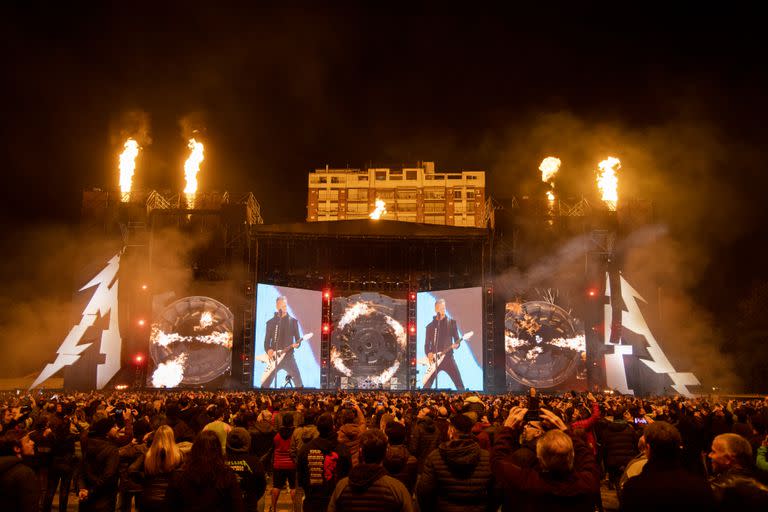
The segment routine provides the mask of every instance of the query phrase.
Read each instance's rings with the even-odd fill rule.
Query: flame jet
[[[198,187],[197,176],[200,170],[200,166],[204,158],[204,145],[193,138],[189,140],[188,147],[192,150],[184,165],[186,184],[184,192],[186,194],[188,206],[193,209],[195,197]]]
[[[621,167],[621,163],[619,159],[610,156],[605,160],[601,161],[598,165],[600,171],[598,175],[597,182],[598,187],[601,192],[601,198],[606,204],[610,211],[616,211],[618,199],[618,179],[617,172]]]
[[[119,181],[121,192],[121,200],[126,203],[129,199],[136,165],[136,161],[140,148],[137,142],[132,138],[128,138],[124,144],[124,150],[119,156],[119,170],[120,172]]]
[[[378,220],[387,213],[385,200],[380,199],[376,199],[376,206],[374,211],[369,214],[369,217],[374,220]]]

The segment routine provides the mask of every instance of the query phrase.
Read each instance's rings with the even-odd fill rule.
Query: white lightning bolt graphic
[[[610,389],[614,389],[624,394],[634,394],[633,390],[629,389],[626,375],[626,371],[624,363],[624,355],[632,355],[633,349],[632,345],[622,345],[610,343],[612,332],[612,303],[610,289],[609,275],[606,272],[606,281],[605,285],[606,295],[609,299],[608,303],[604,307],[604,323],[605,327],[604,332],[604,344],[613,347],[613,354],[608,354],[604,356],[606,369],[606,384]]]
[[[627,309],[627,313],[622,316],[622,325],[628,329],[645,337],[648,344],[647,349],[651,360],[639,359],[656,373],[669,375],[673,382],[672,387],[680,394],[684,396],[693,396],[686,386],[699,385],[699,381],[693,373],[676,371],[666,356],[650,330],[643,316],[636,299],[646,302],[644,298],[620,275],[621,293],[623,301]],[[607,313],[606,318],[606,326],[610,318]]]
[[[97,286],[91,299],[84,309],[80,323],[73,326],[57,351],[58,355],[55,361],[44,368],[30,388],[36,387],[64,367],[73,364],[80,358],[80,354],[92,344],[78,344],[88,329],[95,324],[96,319],[110,313],[109,327],[103,331],[101,336],[100,353],[105,354],[105,362],[97,367],[97,388],[102,389],[120,368],[121,341],[118,320],[118,282],[116,278],[119,267],[120,255],[115,255],[99,273],[78,291],[82,291]]]

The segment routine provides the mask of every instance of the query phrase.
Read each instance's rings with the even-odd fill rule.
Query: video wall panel
[[[256,311],[254,323],[254,387],[261,388],[320,387],[320,353],[322,302],[322,295],[320,291],[262,284],[257,284]]]
[[[482,288],[467,288],[417,293],[417,387],[425,389],[483,390],[483,345]]]
[[[346,389],[407,389],[407,300],[402,293],[361,292],[332,298],[331,313],[333,328],[331,337],[329,374],[331,387]]]
[[[506,302],[504,322],[505,331],[505,364],[507,389],[515,391],[531,387],[544,389],[585,391],[587,387],[586,354],[586,341],[583,321],[574,311],[575,304],[570,300],[567,291],[549,288],[528,291]]]

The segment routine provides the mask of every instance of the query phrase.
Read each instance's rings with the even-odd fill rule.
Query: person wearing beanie
[[[352,464],[350,455],[346,446],[339,442],[332,414],[324,413],[317,418],[316,425],[318,436],[302,446],[297,459],[297,464],[299,485],[303,488],[305,494],[304,507],[304,512],[324,512],[327,508],[332,494],[339,480],[348,474]]]
[[[390,421],[386,426],[384,430],[389,442],[384,460],[383,465],[389,475],[397,479],[403,483],[411,494],[413,494],[416,482],[418,465],[416,457],[412,455],[404,444],[406,437],[406,429],[404,425],[396,421]]]
[[[237,475],[245,506],[246,511],[254,511],[259,509],[258,504],[259,500],[263,498],[266,487],[266,479],[264,467],[259,457],[250,453],[251,436],[248,431],[240,427],[231,430],[227,436],[225,462]]]
[[[117,497],[119,473],[119,453],[117,445],[109,439],[110,435],[114,436],[117,427],[115,421],[112,417],[105,417],[98,420],[91,426],[84,444],[82,465],[79,475],[79,488],[78,497],[80,502],[79,510],[89,512],[114,511]]]
[[[448,431],[449,440],[430,453],[425,462],[423,470],[416,489],[416,495],[421,509],[427,510],[484,512],[497,509],[494,498],[492,477],[489,452],[481,448],[471,434],[474,423],[468,415],[456,414],[450,418],[450,425]]]

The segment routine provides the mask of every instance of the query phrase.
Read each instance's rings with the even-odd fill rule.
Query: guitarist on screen
[[[462,378],[452,352],[459,347],[462,340],[459,336],[456,321],[446,316],[444,299],[438,299],[435,303],[436,314],[426,328],[425,352],[430,364],[434,364],[436,358],[439,354],[444,353],[444,357],[430,377],[423,384],[424,389],[431,388],[438,373],[443,370],[452,380],[457,390],[464,391],[464,387]]]
[[[285,296],[279,296],[276,300],[276,311],[273,317],[267,321],[264,348],[267,355],[270,359],[276,358],[276,351],[289,349],[274,371],[273,377],[276,377],[278,370],[283,370],[292,377],[297,387],[303,387],[301,375],[293,353],[295,349],[299,348],[302,339],[299,334],[298,321],[287,313],[287,300]],[[262,388],[269,388],[274,380],[271,378],[262,383]]]

